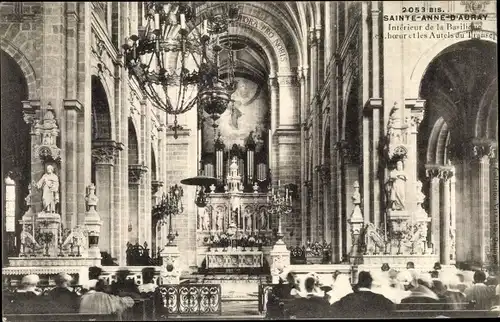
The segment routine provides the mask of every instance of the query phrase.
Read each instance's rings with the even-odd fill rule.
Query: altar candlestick
[[[182,14],[180,16],[181,29],[186,29],[186,25],[185,16],[186,15]]]
[[[154,16],[155,25],[154,26],[156,30],[160,29],[160,16],[157,12]]]
[[[286,192],[285,201],[288,200],[288,189],[287,187]]]
[[[204,21],[203,32],[204,34],[208,34],[208,22],[206,18]]]

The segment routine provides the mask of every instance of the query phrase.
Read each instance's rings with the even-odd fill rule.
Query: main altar
[[[273,220],[268,210],[269,193],[260,191],[259,186],[255,182],[252,192],[245,192],[242,177],[239,171],[238,161],[235,156],[231,161],[223,192],[216,192],[216,185],[211,185],[206,195],[206,204],[202,207],[198,207],[197,234],[197,265],[203,270],[211,272],[219,272],[234,273],[250,271],[261,272],[268,260],[270,246],[272,246],[273,236],[272,226]]]

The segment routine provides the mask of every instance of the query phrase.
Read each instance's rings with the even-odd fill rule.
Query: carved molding
[[[296,75],[286,75],[288,76],[282,75],[284,76],[278,76],[278,82],[279,86],[294,86],[298,85],[298,81]]]

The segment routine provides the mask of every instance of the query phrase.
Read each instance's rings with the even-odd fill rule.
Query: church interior
[[[440,39],[391,39],[384,15],[401,13],[403,2],[373,1],[235,2],[34,2],[4,2],[0,3],[2,162],[2,243],[4,288],[16,285],[26,274],[37,274],[49,285],[60,271],[74,276],[81,284],[87,281],[88,267],[99,266],[111,280],[119,268],[127,267],[133,280],[141,284],[141,268],[152,267],[166,286],[188,278],[194,283],[219,285],[219,297],[235,299],[254,298],[263,283],[276,284],[285,272],[349,275],[353,284],[361,270],[379,270],[384,263],[399,271],[412,261],[420,270],[432,270],[436,263],[446,267],[497,272],[499,263],[498,183],[498,87],[495,7],[494,3],[478,7],[493,18],[480,22],[481,37]],[[433,5],[458,13],[479,9],[452,1],[433,1]]]

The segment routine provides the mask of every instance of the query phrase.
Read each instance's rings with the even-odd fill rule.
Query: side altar
[[[8,264],[1,270],[5,282],[20,280],[23,275],[32,274],[39,274],[41,278],[50,280],[50,276],[63,272],[70,274],[77,278],[79,283],[85,282],[88,277],[88,267],[101,265],[101,257],[98,245],[101,225],[100,217],[96,210],[98,199],[95,193],[95,185],[88,186],[85,198],[86,209],[83,222],[70,227],[64,227],[60,211],[60,193],[61,189],[59,177],[61,160],[61,155],[57,139],[59,131],[54,112],[50,105],[37,110],[25,112],[25,118],[32,127],[32,134],[31,177],[37,177],[42,170],[42,175],[28,186],[28,194],[25,199],[27,209],[19,221],[21,228],[18,241],[18,256],[8,257]],[[15,181],[8,176],[5,180],[6,188],[6,201],[16,200],[15,190],[8,187],[15,187]],[[5,207],[6,217],[15,218],[12,207]],[[12,227],[11,231],[15,231],[15,221],[11,220]]]
[[[386,168],[384,176],[385,186],[385,208],[377,222],[367,220],[368,217],[363,214],[360,207],[361,202],[360,187],[358,182],[354,182],[354,192],[352,196],[354,207],[348,222],[350,226],[352,241],[352,247],[350,253],[350,261],[358,270],[371,269],[378,269],[386,262],[391,268],[404,269],[407,262],[414,262],[415,266],[425,270],[431,270],[435,262],[440,262],[445,265],[453,264],[450,258],[454,258],[454,250],[448,249],[441,258],[433,243],[440,242],[432,238],[427,230],[431,219],[423,206],[426,197],[422,191],[422,183],[417,176],[417,143],[416,139],[419,125],[424,115],[423,102],[418,101],[401,109],[394,105],[390,114],[383,158]],[[449,220],[453,220],[448,206]],[[447,225],[454,228],[454,222]]]

